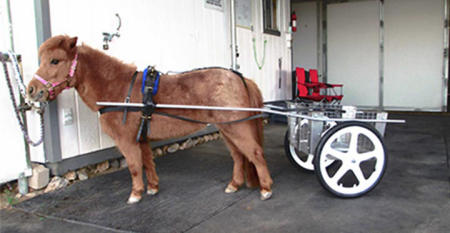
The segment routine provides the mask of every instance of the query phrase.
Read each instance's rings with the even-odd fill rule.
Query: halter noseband
[[[66,82],[69,83],[70,80],[67,78],[66,77],[64,81],[56,82],[51,82],[44,79],[42,77],[35,73],[34,75],[34,79],[35,78],[43,84],[44,84],[48,91],[51,99],[52,98],[56,96],[55,95],[54,89],[62,84]],[[72,62],[72,64],[70,68],[69,74],[68,74],[71,79],[74,75],[76,69],[77,63],[78,53],[76,53],[74,58]],[[69,89],[71,88],[68,84],[64,89]]]

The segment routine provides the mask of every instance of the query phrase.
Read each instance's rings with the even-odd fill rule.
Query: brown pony
[[[29,84],[27,90],[30,100],[41,102],[52,100],[66,88],[75,88],[86,105],[93,111],[98,111],[101,107],[96,105],[96,101],[123,102],[125,98],[136,67],[122,62],[86,45],[76,46],[78,37],[56,36],[49,39],[40,46],[39,53],[41,64],[34,77]],[[154,102],[162,104],[206,105],[213,106],[254,107],[258,108],[263,106],[261,94],[256,84],[248,79],[242,79],[235,73],[226,69],[211,68],[198,70],[172,75],[161,74],[158,93],[154,97]],[[265,200],[271,197],[271,190],[272,180],[264,158],[262,144],[263,136],[262,119],[248,121],[232,124],[216,124],[231,153],[234,163],[232,178],[225,190],[226,193],[236,192],[243,184],[245,179],[248,187],[260,187],[261,199]],[[152,151],[148,142],[135,142],[141,116],[141,112],[129,112],[126,124],[122,123],[123,112],[111,112],[100,115],[100,121],[103,131],[113,139],[127,161],[132,180],[132,190],[127,203],[139,202],[145,189],[142,176],[144,166],[148,182],[147,187],[147,194],[155,195],[159,190],[159,179],[156,173]],[[187,122],[159,115],[153,115],[151,122],[151,131],[147,137],[151,140],[159,140],[186,135],[205,127],[205,125]],[[199,121],[220,122],[241,119],[256,114],[248,112],[169,109],[158,109],[158,111],[191,118]],[[132,93],[130,102],[141,103],[143,98],[141,92],[142,72],[139,72]]]

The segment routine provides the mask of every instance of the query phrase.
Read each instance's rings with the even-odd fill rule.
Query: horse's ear
[[[77,42],[78,37],[77,39],[77,37],[74,37],[67,39],[64,44],[64,45],[68,52],[69,51],[73,51],[76,46]]]
[[[69,41],[69,46],[72,50],[76,45],[77,41],[77,37],[72,37],[74,38],[70,38]]]

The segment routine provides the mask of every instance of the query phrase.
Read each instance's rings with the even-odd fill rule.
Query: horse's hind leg
[[[265,200],[271,197],[272,193],[271,186],[273,182],[270,176],[270,174],[264,157],[262,145],[259,142],[257,132],[256,125],[251,122],[238,123],[240,124],[224,125],[220,126],[221,131],[249,161],[255,165],[260,185],[261,191],[261,199]]]
[[[238,149],[233,143],[226,135],[222,133],[222,137],[224,140],[229,150],[234,162],[233,169],[232,179],[228,185],[225,190],[226,193],[232,193],[237,191],[244,182],[244,157]]]
[[[222,133],[222,136],[226,144],[229,149],[234,162],[232,179],[225,190],[226,193],[231,193],[236,192],[243,183],[245,178],[248,187],[256,187],[260,184],[258,182],[255,168],[233,143],[231,139],[229,139],[226,135]],[[245,172],[245,177],[243,176]]]
[[[142,174],[143,170],[142,152],[139,143],[134,143],[126,141],[116,140],[117,146],[124,156],[127,162],[129,171],[130,171],[132,182],[132,190],[127,203],[132,204],[140,201],[142,197],[142,193],[144,190],[144,186]]]
[[[152,151],[148,142],[144,143],[140,143],[140,145],[142,153],[143,164],[145,169],[147,180],[147,194],[152,195],[154,195],[158,193],[159,189],[159,179],[156,172],[154,160],[153,162],[153,155]]]

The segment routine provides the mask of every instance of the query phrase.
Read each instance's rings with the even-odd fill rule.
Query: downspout
[[[13,30],[12,24],[11,9],[10,0],[7,0],[6,2],[7,8],[7,12],[9,28],[9,32],[10,46],[11,49],[14,53],[15,49],[14,45]]]
[[[60,138],[60,134],[58,114],[57,99],[56,100],[49,102],[44,112],[44,149],[45,161],[47,165],[51,169],[52,173],[56,174],[58,164],[62,159],[61,145]],[[34,0],[35,13],[36,23],[36,28],[37,48],[46,40],[51,37],[50,12],[49,0]],[[53,165],[57,166],[52,168],[52,164]]]
[[[384,67],[385,59],[385,53],[384,49],[385,39],[384,15],[384,0],[380,0],[382,1],[379,1],[379,80],[378,103],[379,101],[378,106],[380,110],[384,108],[384,75],[385,71]]]
[[[442,73],[443,85],[443,95],[444,95],[443,99],[442,110],[443,112],[448,111],[448,97],[449,99],[448,91],[449,65],[449,29],[450,25],[449,18],[449,0],[445,0],[443,1],[444,19],[444,32],[443,39],[444,43],[443,48],[444,46],[443,59]]]
[[[235,0],[230,0],[231,5],[230,6],[230,19],[231,39],[231,67],[233,70],[237,70],[238,69],[237,60],[237,44],[236,25],[236,21],[235,4]]]

